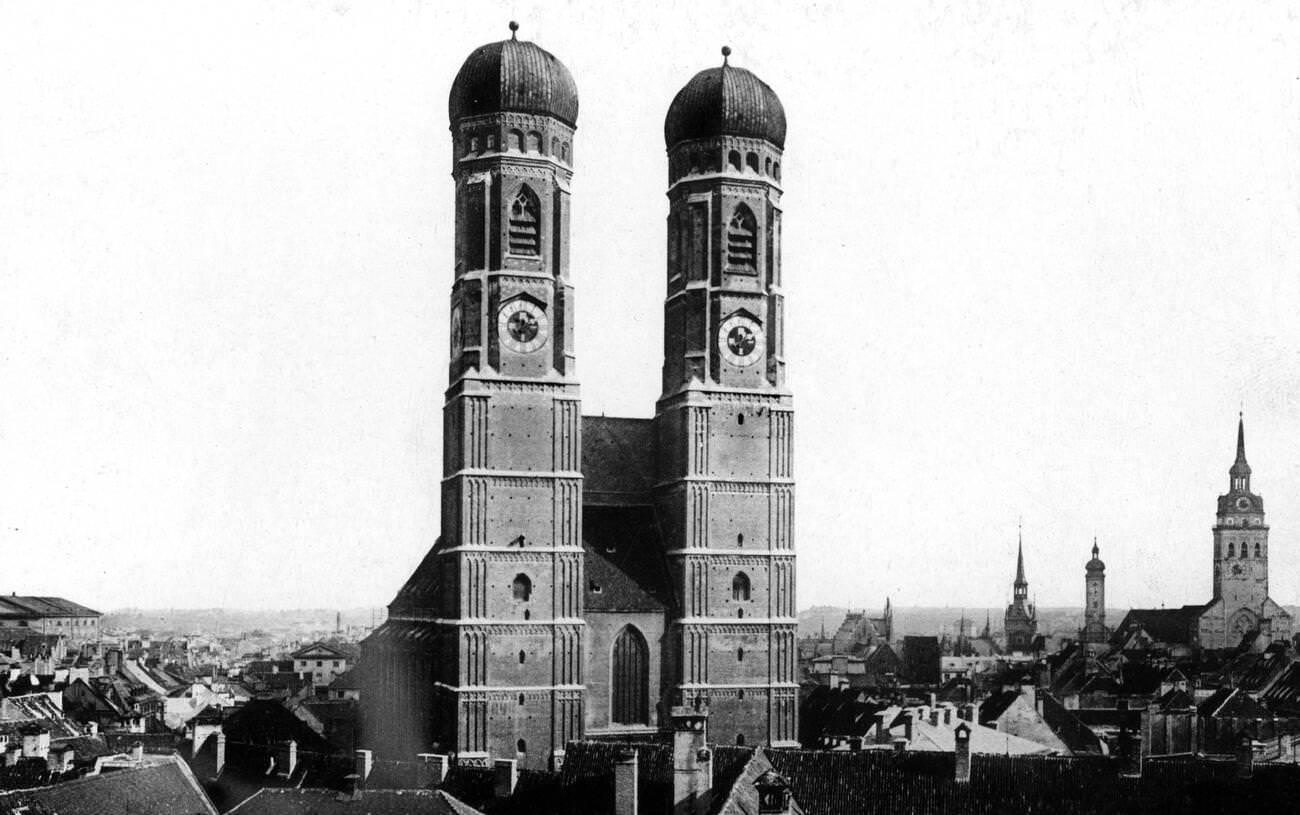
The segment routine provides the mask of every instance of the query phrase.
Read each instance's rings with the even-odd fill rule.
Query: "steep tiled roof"
[[[1295,715],[1300,714],[1300,661],[1289,665],[1260,697],[1261,701],[1270,709],[1276,712]]]
[[[217,815],[217,810],[203,792],[189,768],[178,758],[135,769],[121,769],[39,789],[0,794],[0,815],[22,812],[24,806],[40,811],[39,806],[58,815],[103,815],[107,813],[130,813],[134,815]]]
[[[654,429],[652,419],[584,416],[582,420],[582,455],[584,504],[614,504],[649,503],[649,492],[654,482]]]
[[[584,588],[584,608],[588,611],[662,611],[672,605],[667,566],[664,559],[652,508],[647,506],[583,506],[584,565],[587,584]]]
[[[58,597],[0,595],[0,617],[81,617],[102,616],[100,612]]]
[[[1143,630],[1156,643],[1191,645],[1194,641],[1200,617],[1207,605],[1186,605],[1175,609],[1131,609],[1116,629],[1113,639],[1117,642],[1123,642],[1139,629]]]

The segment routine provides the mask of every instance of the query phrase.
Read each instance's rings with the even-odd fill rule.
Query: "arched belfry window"
[[[1261,557],[1261,547],[1259,543],[1255,543],[1255,549],[1254,554],[1256,558]]]
[[[733,151],[728,152],[728,165],[734,170],[738,172],[742,170],[742,157],[739,151]]]
[[[612,671],[612,700],[611,719],[613,723],[628,724],[649,724],[649,651],[645,638],[635,627],[628,625],[623,628],[616,639],[613,650]]]
[[[540,256],[540,206],[536,194],[526,185],[521,187],[510,205],[508,242],[510,255]]]
[[[1228,546],[1228,550],[1227,555],[1230,558],[1235,556],[1235,550],[1234,545],[1231,541]]]
[[[751,594],[751,587],[750,580],[744,572],[738,572],[733,579],[732,586],[733,600],[740,600],[749,601]]]
[[[755,216],[747,206],[741,204],[736,207],[728,223],[727,236],[727,262],[732,269],[746,271],[752,273],[756,271],[757,226]]]
[[[530,599],[532,588],[531,579],[526,575],[521,573],[515,577],[512,586],[512,592],[514,600],[527,601]]]

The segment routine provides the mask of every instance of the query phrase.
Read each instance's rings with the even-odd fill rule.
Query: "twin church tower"
[[[455,189],[455,265],[452,271],[449,385],[445,395],[441,535],[389,606],[389,619],[362,644],[371,690],[363,701],[362,745],[397,758],[426,752],[453,753],[463,762],[515,757],[525,767],[546,768],[569,740],[592,736],[646,735],[669,726],[674,707],[706,715],[712,741],[796,745],[795,565],[793,543],[792,404],[785,382],[781,248],[781,164],[786,132],[784,110],[774,91],[750,72],[727,64],[701,71],[680,90],[667,112],[668,210],[663,382],[653,419],[583,417],[575,368],[575,295],[569,267],[570,181],[574,170],[578,96],[573,77],[559,60],[533,43],[518,40],[512,37],[474,50],[453,82],[449,104]]]

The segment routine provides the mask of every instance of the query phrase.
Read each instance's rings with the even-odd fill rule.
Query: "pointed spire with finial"
[[[1251,473],[1251,469],[1246,459],[1244,436],[1244,414],[1239,412],[1239,419],[1236,456],[1234,463],[1230,469],[1231,485],[1233,491],[1249,492],[1249,477]]]
[[[1027,585],[1025,574],[1023,558],[1023,538],[1022,525],[1018,522],[1018,543],[1017,572],[1015,582],[1015,586]]]
[[[513,41],[517,40],[517,32],[519,28],[519,24],[515,21],[511,20],[508,25],[509,29],[511,32],[511,40]]]
[[[1092,551],[1093,558],[1098,558],[1099,554],[1099,549],[1096,536],[1094,536]]]

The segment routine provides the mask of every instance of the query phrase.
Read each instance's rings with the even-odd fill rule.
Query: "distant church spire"
[[[1239,423],[1238,428],[1236,458],[1230,470],[1230,489],[1235,492],[1249,492],[1250,488],[1249,480],[1251,473],[1251,469],[1246,459],[1244,436],[1244,416],[1239,412]]]
[[[1017,572],[1014,585],[1018,588],[1023,586],[1027,588],[1027,581],[1025,574],[1023,556],[1023,543],[1022,530],[1018,528],[1018,545]]]

